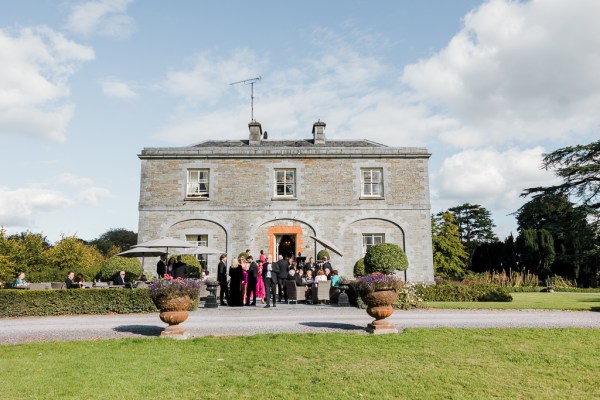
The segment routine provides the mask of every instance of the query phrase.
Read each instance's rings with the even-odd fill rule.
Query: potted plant
[[[188,319],[188,311],[198,298],[200,290],[201,281],[189,279],[175,279],[167,274],[163,278],[153,281],[149,286],[149,294],[155,305],[160,311],[159,316],[161,320],[169,325],[161,334],[161,336],[181,336],[185,335],[185,329],[177,325]]]
[[[367,275],[356,280],[355,288],[362,300],[367,306],[367,313],[375,319],[366,329],[371,333],[398,333],[397,329],[385,319],[393,314],[393,306],[398,296],[398,292],[403,285],[402,279],[394,274],[395,271],[404,271],[408,266],[408,261],[406,255],[398,245],[387,243],[371,246],[364,257],[364,270]]]

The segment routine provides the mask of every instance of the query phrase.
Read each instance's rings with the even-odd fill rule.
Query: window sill
[[[383,196],[362,196],[358,198],[360,199],[358,200],[385,200],[385,197]]]
[[[274,201],[297,201],[297,198],[295,197],[288,197],[280,196],[282,197],[277,196],[279,197],[272,197],[271,200]]]
[[[184,201],[209,201],[210,199],[211,198],[203,197],[186,197],[185,196]]]

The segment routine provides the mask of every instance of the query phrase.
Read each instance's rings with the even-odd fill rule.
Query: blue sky
[[[25,231],[42,232],[52,242],[71,234],[89,240],[114,227],[137,231],[140,165],[137,155],[143,147],[188,145],[210,139],[240,139],[248,137],[249,87],[229,83],[261,75],[255,87],[255,116],[272,139],[309,138],[313,121],[326,121],[328,139],[368,139],[393,146],[426,146],[433,155],[430,161],[432,213],[467,202],[482,205],[491,211],[501,239],[517,227],[511,214],[525,201],[518,197],[523,188],[556,183],[553,174],[539,169],[542,154],[564,146],[597,140],[600,117],[600,27],[596,20],[600,12],[600,2],[579,0],[509,1],[430,0],[420,1],[215,1],[102,0],[92,1],[2,0],[0,6],[0,136],[3,152],[0,162],[0,224],[10,233]]]

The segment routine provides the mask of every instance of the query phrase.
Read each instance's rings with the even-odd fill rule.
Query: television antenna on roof
[[[230,83],[230,85],[240,84],[249,85],[251,86],[251,121],[255,122],[253,115],[253,110],[254,90],[254,83],[255,83],[261,79],[260,75],[257,77],[240,81],[236,82]]]

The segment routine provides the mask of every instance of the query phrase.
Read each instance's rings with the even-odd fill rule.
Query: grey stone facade
[[[407,280],[433,283],[433,272],[428,173],[429,154],[425,148],[394,148],[367,141],[327,141],[324,132],[325,123],[317,122],[313,128],[313,139],[292,141],[265,140],[258,123],[250,124],[250,140],[230,141],[208,141],[194,146],[171,148],[144,148],[139,156],[141,165],[139,216],[139,242],[166,236],[176,237],[185,240],[198,235],[206,239],[208,246],[225,250],[230,259],[249,247],[255,258],[261,249],[266,253],[276,254],[284,248],[309,257],[324,247],[309,237],[313,236],[332,242],[344,256],[329,251],[333,267],[339,270],[340,275],[352,276],[353,265],[363,254],[363,235],[382,235],[386,243],[396,243],[404,249],[409,259]],[[207,197],[192,197],[188,195],[188,171],[197,169],[208,172]],[[372,170],[382,172],[381,196],[365,196],[363,192],[362,172]],[[275,175],[279,170],[294,171],[293,196],[281,196],[277,194]],[[218,261],[217,254],[208,257],[209,269],[213,275]]]

